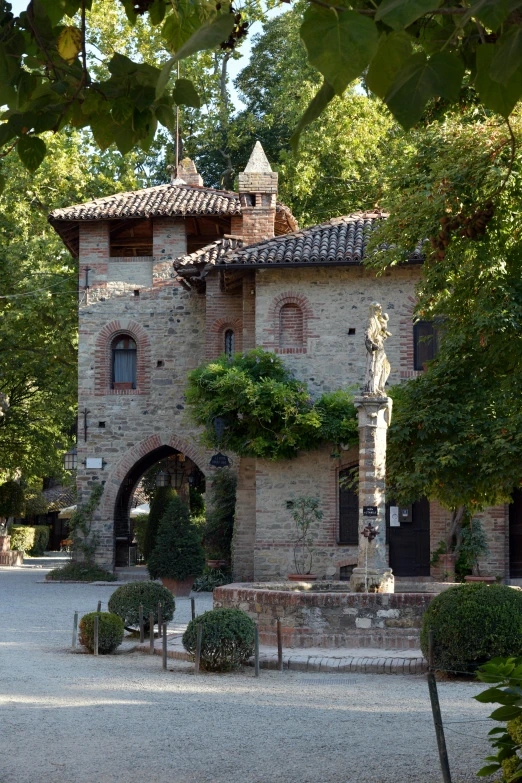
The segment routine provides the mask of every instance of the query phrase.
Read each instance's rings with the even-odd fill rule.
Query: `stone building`
[[[300,230],[289,210],[277,202],[277,180],[258,142],[244,172],[239,175],[239,193],[206,189],[191,160],[183,161],[173,182],[54,211],[49,220],[80,264],[78,482],[80,498],[95,479],[105,481],[104,495],[95,522],[100,538],[98,561],[109,566],[127,564],[130,539],[129,510],[134,489],[147,468],[169,456],[182,476],[211,473],[210,452],[200,446],[198,434],[183,408],[186,373],[212,357],[260,346],[277,353],[314,394],[362,385],[365,366],[364,331],[370,302],[377,300],[389,314],[392,335],[386,343],[393,385],[416,375],[435,347],[421,338],[431,332],[431,324],[413,324],[414,291],[423,258],[415,251],[407,263],[378,277],[361,264],[371,230],[384,218],[380,213],[358,213]],[[320,496],[324,516],[316,533],[314,569],[321,577],[347,578],[357,559],[357,497],[349,490],[339,490],[339,477],[358,463],[357,448],[345,450],[336,458],[328,447],[279,463],[230,456],[239,479],[233,571],[237,580],[280,578],[292,571],[292,522],[285,502],[301,495]],[[445,534],[449,514],[421,499],[411,507],[400,509],[400,524],[387,530],[390,563],[397,577],[441,577],[440,566],[430,567],[431,554]],[[483,572],[496,576],[522,576],[522,515],[511,506],[511,556],[508,506],[491,509],[483,514],[491,551]]]

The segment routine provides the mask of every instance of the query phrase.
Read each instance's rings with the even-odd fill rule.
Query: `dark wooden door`
[[[510,576],[514,578],[522,578],[522,490],[516,490],[513,494],[513,501],[509,506],[509,547],[510,569]]]
[[[339,475],[340,480],[339,497],[339,531],[338,542],[341,544],[358,545],[358,517],[359,513],[358,500],[358,494],[355,487],[343,485],[343,479],[348,479],[348,481],[353,481],[356,468],[351,467],[341,471]]]
[[[387,536],[389,544],[389,562],[395,576],[405,577],[430,576],[430,513],[428,500],[424,498],[408,506],[399,506],[399,527],[390,527],[390,520],[389,505],[387,509]]]

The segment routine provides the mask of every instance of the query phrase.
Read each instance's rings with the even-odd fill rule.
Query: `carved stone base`
[[[350,580],[350,587],[352,592],[387,593],[394,593],[394,577],[391,569],[367,569],[356,567],[353,571]]]

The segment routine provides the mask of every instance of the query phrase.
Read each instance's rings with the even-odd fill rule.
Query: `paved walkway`
[[[384,650],[357,648],[344,648],[334,649],[314,648],[300,649],[295,648],[283,650],[283,669],[304,672],[393,674],[421,674],[427,670],[427,663],[420,650]],[[185,650],[182,644],[182,636],[187,624],[169,624],[167,638],[167,657],[178,660],[191,661],[191,657]],[[260,668],[278,669],[277,648],[266,645],[260,645]],[[144,644],[136,644],[136,650],[150,654],[150,639],[146,639]],[[155,638],[154,651],[156,655],[162,655],[162,638]],[[250,658],[249,664],[254,666],[254,659]]]

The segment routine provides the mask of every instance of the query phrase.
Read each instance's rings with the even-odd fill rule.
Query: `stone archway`
[[[195,444],[173,435],[168,438],[153,435],[130,449],[116,467],[107,481],[103,502],[105,519],[113,520],[114,558],[116,566],[127,565],[130,540],[130,507],[133,493],[141,478],[151,467],[172,454],[182,453],[191,460],[205,476],[211,475],[214,470],[209,464],[208,456]]]

